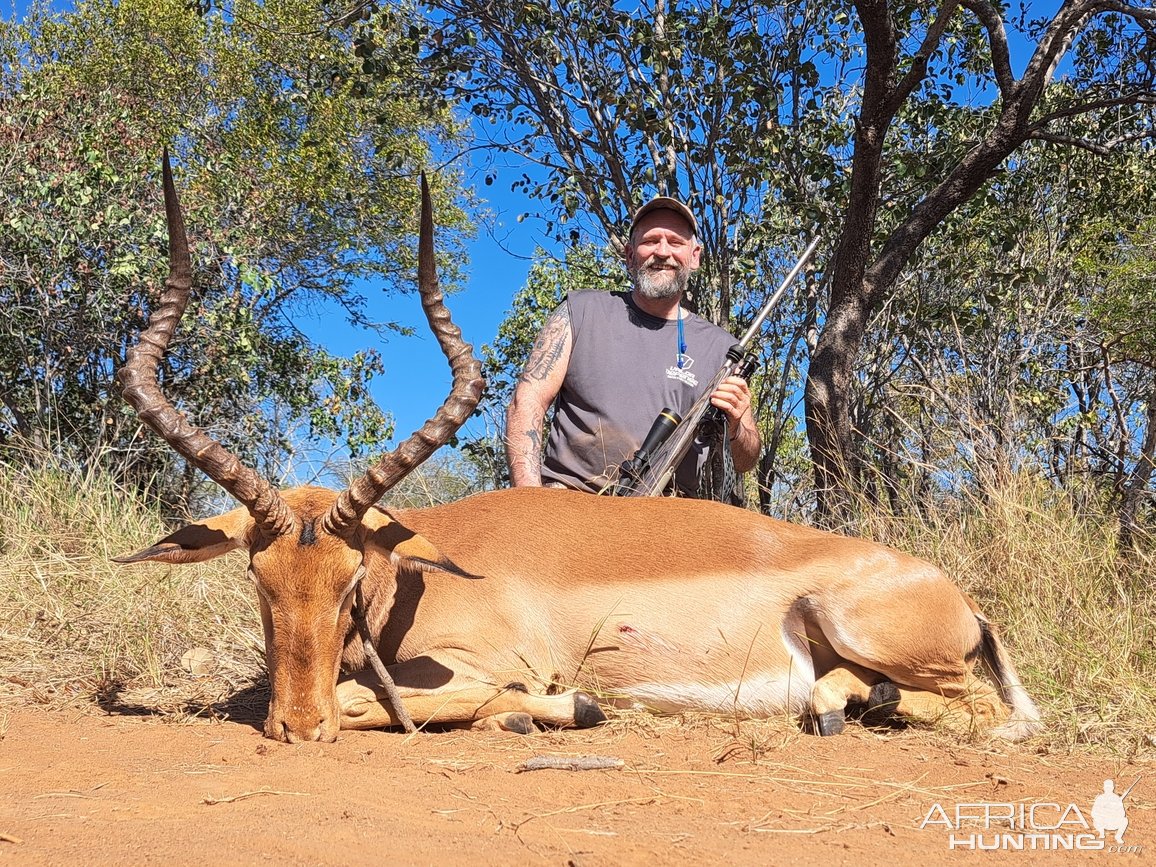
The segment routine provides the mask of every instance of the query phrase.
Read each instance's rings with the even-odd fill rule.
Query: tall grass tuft
[[[119,566],[110,558],[144,548],[171,531],[158,516],[106,479],[50,467],[0,464],[0,700],[29,700],[58,705],[89,698],[111,710],[147,712],[154,710],[200,712],[243,690],[262,675],[263,643],[254,593],[245,578],[245,555],[231,555],[208,564],[174,567],[151,564]]]

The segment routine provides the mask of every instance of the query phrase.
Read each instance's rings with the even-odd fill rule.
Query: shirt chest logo
[[[697,377],[690,369],[694,363],[694,359],[685,354],[679,354],[678,359],[678,363],[667,368],[666,373],[667,378],[678,380],[691,387],[697,387],[698,383]]]

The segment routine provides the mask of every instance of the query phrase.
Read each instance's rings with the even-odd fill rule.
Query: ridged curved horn
[[[158,306],[152,311],[136,345],[128,353],[125,366],[118,373],[122,394],[144,422],[176,451],[211,478],[249,510],[263,536],[274,537],[291,532],[296,524],[293,514],[276,489],[215,440],[188,422],[162,394],[157,381],[157,371],[178,322],[186,308],[190,295],[192,275],[187,238],[166,147],[163,162],[163,181],[169,244],[170,272]]]
[[[342,493],[326,515],[322,527],[337,535],[349,536],[371,506],[442,445],[446,444],[477,407],[484,387],[480,362],[473,353],[473,347],[462,339],[460,330],[452,321],[439,287],[434,256],[432,207],[425,173],[421,177],[421,211],[419,241],[418,279],[422,305],[431,328],[451,367],[453,382],[450,394],[434,416],[393,451],[383,456],[346,490]]]

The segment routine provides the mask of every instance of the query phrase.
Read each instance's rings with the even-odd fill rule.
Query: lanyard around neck
[[[680,305],[677,309],[677,367],[682,370],[684,363],[684,356],[687,347],[685,341],[684,334],[683,313]]]

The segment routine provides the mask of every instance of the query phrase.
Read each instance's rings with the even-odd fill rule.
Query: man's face
[[[658,300],[679,296],[685,291],[690,273],[700,267],[701,247],[692,234],[689,224],[676,212],[666,209],[659,209],[647,214],[638,222],[626,251],[627,270],[633,279],[637,290],[643,297]]]

